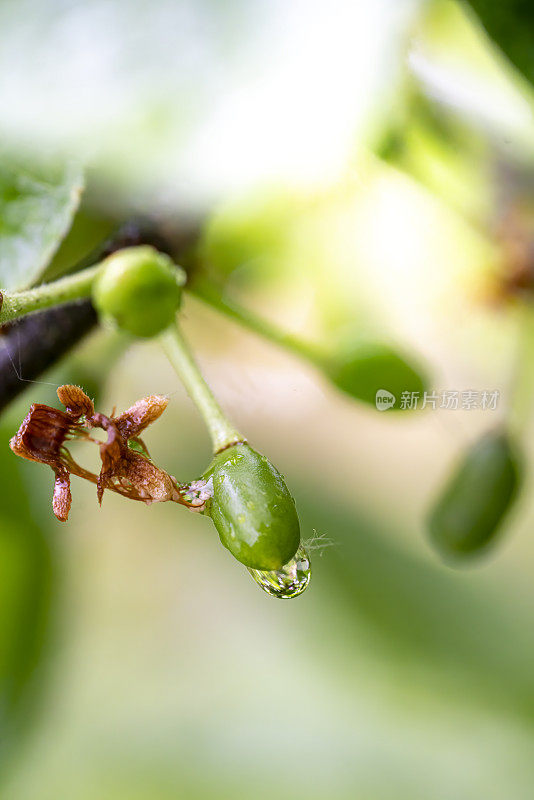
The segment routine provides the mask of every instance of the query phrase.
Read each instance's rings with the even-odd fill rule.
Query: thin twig
[[[58,362],[69,350],[83,339],[97,325],[97,317],[90,301],[84,300],[42,311],[0,327],[0,412],[46,370]],[[94,265],[108,255],[122,248],[143,244],[150,244],[162,251],[171,254],[178,253],[190,247],[198,231],[198,225],[177,233],[167,242],[159,227],[150,221],[133,220],[124,224],[98,249],[73,268],[69,273]]]

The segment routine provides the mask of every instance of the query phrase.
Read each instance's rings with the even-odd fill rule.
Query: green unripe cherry
[[[235,444],[216,455],[204,476],[205,481],[211,480],[213,494],[207,505],[206,513],[211,516],[223,544],[235,558],[248,567],[259,570],[278,570],[295,555],[300,542],[299,522],[294,502],[282,476],[267,458],[253,450],[248,444]]]
[[[157,335],[171,324],[179,307],[181,298],[181,290],[185,277],[183,270],[176,266],[168,256],[147,245],[122,249],[105,258],[93,289],[93,303],[100,314],[112,318],[120,329],[140,337],[151,337]]]
[[[400,400],[403,392],[416,393],[421,399],[427,386],[426,378],[393,348],[386,344],[378,342],[366,342],[358,341],[341,348],[326,366],[326,370],[333,383],[340,389],[355,399],[374,405],[376,401],[376,395],[379,390],[386,390],[396,397],[395,409],[400,407]]]
[[[460,465],[453,473],[448,483],[431,512],[429,519],[430,538],[445,556],[461,556],[483,550],[492,542],[505,515],[514,501],[520,482],[521,464],[515,449],[504,431],[496,430],[486,434],[469,449]]]

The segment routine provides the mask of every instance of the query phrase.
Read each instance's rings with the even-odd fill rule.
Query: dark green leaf
[[[523,74],[529,81],[534,82],[534,48],[533,37],[534,15],[534,6],[530,0],[510,0],[504,3],[497,0],[470,0],[469,4],[475,11],[490,36],[499,46],[510,60]]]

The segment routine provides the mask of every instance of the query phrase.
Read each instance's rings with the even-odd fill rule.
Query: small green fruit
[[[520,482],[520,462],[514,447],[505,433],[501,431],[492,431],[484,436],[469,449],[458,469],[454,472],[429,516],[429,529],[432,540],[445,556],[459,556],[483,550],[491,543],[503,518],[514,501]]]
[[[223,545],[245,566],[259,570],[278,570],[295,555],[300,542],[300,529],[295,504],[282,476],[269,461],[246,444],[236,444],[216,455],[204,477],[205,481],[211,479],[213,495],[205,512],[211,516]]]
[[[181,301],[181,288],[185,277],[183,271],[175,265],[169,257],[150,246],[141,246],[121,249],[104,260],[93,290],[93,302],[98,312],[113,319],[119,328],[139,337],[153,337],[169,326],[173,320]]]
[[[375,342],[356,342],[341,349],[326,367],[327,373],[334,384],[345,393],[358,400],[375,405],[377,392],[384,390],[394,395],[396,399],[395,408],[399,408],[403,392],[416,393],[421,400],[427,385],[426,379],[395,350],[386,344]]]

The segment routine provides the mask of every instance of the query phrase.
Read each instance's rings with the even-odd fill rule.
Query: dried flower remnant
[[[62,411],[43,404],[33,404],[16,435],[9,442],[14,453],[24,458],[48,464],[55,473],[53,501],[54,514],[61,521],[67,520],[71,504],[70,474],[89,480],[97,486],[97,496],[100,503],[106,488],[129,498],[147,503],[171,501],[180,503],[194,510],[202,510],[205,501],[199,492],[191,492],[190,487],[178,485],[173,477],[153,463],[139,434],[162,414],[169,400],[162,395],[153,395],[142,399],[117,417],[95,412],[92,401],[78,386],[65,385],[58,388],[57,395],[67,411]],[[99,446],[102,467],[99,476],[86,470],[75,461],[65,444],[74,438],[83,439]],[[101,442],[90,436],[90,430],[101,427],[107,434],[107,441]]]
[[[83,415],[89,418],[94,414],[94,407],[93,403],[90,399],[80,387],[72,385],[63,385],[57,388],[57,395],[61,403],[65,406],[67,415],[78,421]]]

